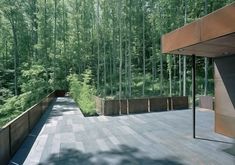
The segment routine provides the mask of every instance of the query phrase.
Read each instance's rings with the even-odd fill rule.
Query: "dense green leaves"
[[[27,92],[27,93],[20,94],[22,95],[12,97],[4,101],[5,103],[2,105],[0,105],[0,127],[2,126],[20,114],[29,108],[35,101],[33,103],[31,100],[32,93],[31,92]]]
[[[76,74],[72,74],[67,77],[67,79],[69,83],[69,91],[71,95],[79,106],[83,113],[83,114],[88,115],[95,115],[96,113],[95,107],[94,96],[96,93],[94,86],[93,87],[91,76],[92,76],[91,71],[92,70],[88,69],[81,75],[80,79],[79,76]]]
[[[122,98],[125,97],[133,97],[145,95],[182,95],[185,88],[185,95],[191,95],[191,70],[190,65],[182,66],[183,62],[183,58],[176,56],[166,56],[161,54],[161,44],[160,40],[162,35],[197,19],[205,15],[206,11],[209,13],[229,3],[234,2],[234,0],[206,0],[197,0],[118,0],[31,0],[27,1],[21,0],[0,0],[0,101],[1,109],[14,109],[14,104],[21,95],[26,93],[31,96],[29,103],[36,102],[44,95],[53,89],[69,89],[69,83],[72,95],[82,100],[86,106],[81,109],[92,109],[89,102],[81,96],[76,96],[76,93],[83,93],[88,99],[92,93],[105,97],[109,96]],[[199,95],[205,93],[206,88],[203,80],[205,75],[204,70],[205,65],[203,58],[197,58],[197,90]],[[212,60],[208,59],[208,83],[207,94],[213,94],[213,83],[212,78],[213,74]],[[85,80],[73,78],[67,83],[66,78],[70,73],[74,73]],[[90,77],[92,81],[92,86],[96,87],[96,91],[88,91],[91,84],[86,82]],[[191,58],[186,58],[186,65],[191,62]],[[183,72],[185,75],[185,83],[182,83]],[[21,107],[25,107],[23,102]]]
[[[27,70],[22,70],[22,74],[21,81],[22,81],[21,90],[23,93],[30,92],[34,93],[31,96],[32,101],[33,100],[38,100],[47,94],[50,89],[51,84],[49,84],[47,75],[46,70],[43,66],[39,65],[33,65]]]

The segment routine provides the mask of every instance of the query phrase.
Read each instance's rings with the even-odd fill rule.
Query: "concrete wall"
[[[95,103],[96,107],[96,110],[97,114],[103,114],[103,103],[102,98],[100,98],[96,96],[94,96]]]
[[[215,80],[215,131],[224,135],[235,138],[235,108],[234,110],[235,104],[235,56],[227,56],[229,57],[217,58],[216,57],[214,67],[215,71],[214,78]]]
[[[209,109],[213,110],[214,108],[213,101],[213,97],[211,96],[200,96],[199,99],[199,107],[202,108]]]

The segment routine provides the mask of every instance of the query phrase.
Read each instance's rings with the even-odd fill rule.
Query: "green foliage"
[[[12,97],[13,97],[12,91],[6,88],[0,88],[0,105],[1,105],[8,99]]]
[[[1,96],[5,98],[4,103],[4,104],[0,106],[0,126],[4,125],[5,124],[26,110],[34,104],[41,100],[49,91],[49,86],[47,81],[46,80],[47,75],[45,69],[45,68],[40,65],[32,65],[32,66],[28,68],[28,67],[29,66],[25,65],[26,69],[27,67],[28,69],[22,70],[22,75],[21,80],[20,80],[22,84],[21,87],[22,94],[18,95],[20,96],[9,97],[12,96],[10,92],[8,90],[2,89],[0,91],[5,95]]]
[[[95,103],[93,97],[95,93],[94,87],[92,86],[91,79],[92,74],[90,69],[88,69],[81,75],[81,79],[79,79],[78,75],[74,74],[72,74],[67,77],[67,81],[69,82],[69,91],[71,95],[79,106],[84,115],[94,115],[96,114],[95,107]]]
[[[77,74],[71,74],[67,77],[67,81],[69,82],[69,91],[70,95],[75,99],[76,103],[78,98],[79,98],[81,86],[81,82],[80,82]]]
[[[26,110],[31,106],[31,97],[32,93],[31,92],[27,92],[27,93],[20,94],[22,95],[12,97],[4,101],[6,103],[1,106],[0,107],[0,127],[2,126]]]
[[[205,1],[165,0],[160,0],[156,1],[150,0],[115,1],[111,0],[100,0],[98,5],[96,0],[72,0],[68,1],[42,0],[33,1],[13,0],[0,0],[0,107],[2,114],[7,114],[7,108],[10,114],[20,107],[27,107],[22,101],[32,104],[39,100],[52,89],[67,89],[69,84],[70,92],[80,106],[84,111],[93,109],[92,95],[96,92],[92,87],[96,85],[99,96],[116,96],[120,93],[122,97],[132,97],[141,96],[142,85],[144,81],[145,91],[145,95],[169,95],[170,91],[175,95],[181,95],[180,91],[180,81],[182,76],[179,72],[179,65],[181,65],[177,56],[171,57],[162,56],[160,48],[161,35],[184,25],[185,21],[189,23],[235,0],[208,0],[207,9],[205,11]],[[203,95],[205,86],[204,81],[205,74],[204,69],[204,58],[197,58],[197,92]],[[191,95],[191,58],[186,58],[186,95]],[[208,94],[213,95],[213,69],[212,60],[209,60],[208,75]],[[23,100],[24,96],[16,96],[12,98],[13,94],[24,94],[29,92],[30,98]],[[142,67],[145,60],[146,68]],[[75,74],[68,76],[70,71]],[[145,48],[143,48],[143,41],[145,41]],[[143,31],[143,23],[145,23],[145,28]],[[91,70],[94,75],[94,77],[91,76]],[[145,69],[146,74],[142,75]],[[144,53],[146,58],[143,60]],[[185,19],[185,10],[187,19]]]
[[[50,85],[49,84],[46,80],[47,80],[47,75],[46,70],[43,66],[39,65],[33,65],[29,68],[30,69],[22,70],[22,77],[21,81],[22,81],[21,89],[23,93],[31,92],[31,100],[35,102],[39,100],[47,94],[50,89]]]

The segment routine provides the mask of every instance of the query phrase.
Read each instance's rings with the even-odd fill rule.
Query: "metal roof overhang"
[[[235,55],[235,2],[218,10],[208,15],[203,17],[198,20],[173,31],[162,36],[162,52],[165,53],[189,55],[195,54],[197,56],[213,57],[217,57],[231,55]]]

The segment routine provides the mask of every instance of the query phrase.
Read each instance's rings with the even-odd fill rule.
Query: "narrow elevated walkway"
[[[65,98],[57,98],[53,103],[21,147],[11,161],[11,164],[24,164],[31,165],[35,164],[68,165],[82,164],[87,165],[93,164],[97,165],[116,164],[120,165],[125,164],[167,164],[171,165],[194,164],[222,164],[231,165],[235,162],[235,158],[231,153],[234,141],[221,135],[213,133],[214,117],[214,112],[198,110],[197,113],[198,117],[197,126],[197,139],[192,139],[192,114],[190,110],[177,111],[120,116],[116,117],[106,117],[102,116],[96,117],[84,117],[79,109],[71,98],[63,97]]]

